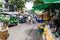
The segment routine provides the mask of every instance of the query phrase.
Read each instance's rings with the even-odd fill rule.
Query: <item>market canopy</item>
[[[50,6],[52,4],[44,4],[40,5],[37,5],[32,7],[34,11],[35,10],[43,10]]]
[[[42,0],[43,2],[48,3],[60,3],[60,0]]]

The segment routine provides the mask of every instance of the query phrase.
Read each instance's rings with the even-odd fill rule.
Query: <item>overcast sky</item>
[[[25,4],[26,10],[31,10],[33,6],[33,2],[31,0],[30,2],[26,2]]]

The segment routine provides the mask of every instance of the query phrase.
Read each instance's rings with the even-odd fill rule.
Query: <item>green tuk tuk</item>
[[[18,18],[17,17],[7,13],[0,13],[0,20],[4,20],[8,22],[8,26],[15,25],[19,24],[18,23]]]

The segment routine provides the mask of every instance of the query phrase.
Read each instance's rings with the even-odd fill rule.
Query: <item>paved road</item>
[[[18,26],[16,26],[9,28],[9,34],[10,34],[7,40],[38,40],[37,31],[37,24],[28,24],[24,23],[22,24],[18,24]]]

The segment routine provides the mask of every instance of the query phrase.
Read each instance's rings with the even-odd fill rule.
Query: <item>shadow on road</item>
[[[38,36],[37,29],[28,29],[27,31],[26,29],[26,34],[28,34],[27,40],[35,40],[39,40]],[[28,38],[29,38],[30,39],[28,39]]]

